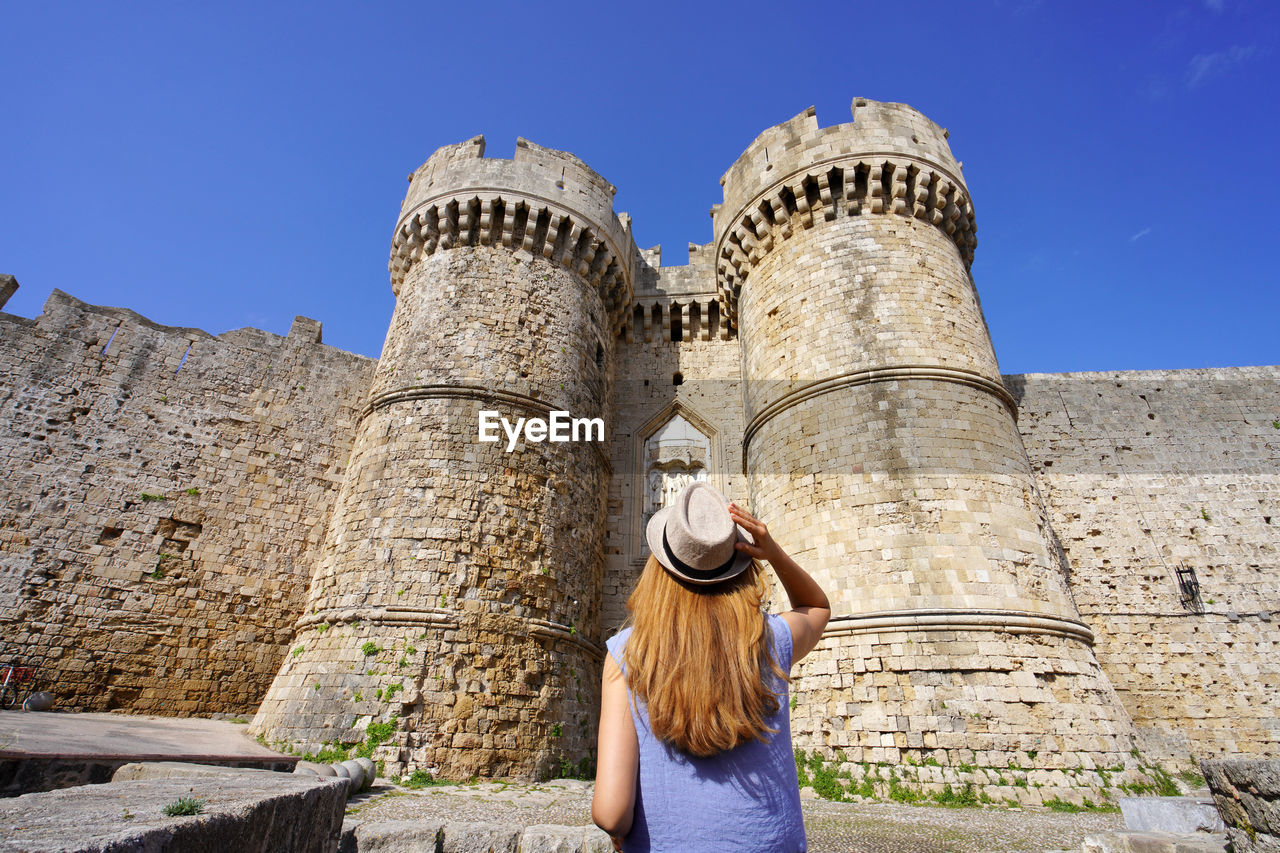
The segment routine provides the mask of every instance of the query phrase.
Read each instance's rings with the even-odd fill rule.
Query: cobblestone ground
[[[880,803],[864,804],[805,800],[804,808],[809,847],[813,853],[1005,853],[1016,851],[1077,850],[1087,834],[1124,829],[1119,813],[1058,814],[1052,812],[994,808],[947,808]],[[570,825],[589,824],[590,784],[575,780],[557,780],[539,785],[509,784],[498,782],[443,786],[413,791],[382,785],[352,801],[347,815],[363,821],[410,820],[435,820],[447,822],[483,822],[527,825],[548,823]]]

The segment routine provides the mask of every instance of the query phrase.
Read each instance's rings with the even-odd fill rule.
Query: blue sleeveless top
[[[710,758],[696,758],[660,741],[650,733],[647,709],[629,692],[639,744],[639,770],[633,826],[623,845],[626,853],[718,853],[735,850],[744,853],[795,853],[807,850],[790,730],[787,683],[768,671],[764,673],[779,699],[780,710],[766,721],[775,730],[768,743],[752,740]],[[789,625],[778,615],[768,615],[774,653],[782,671],[790,671],[793,648]],[[627,628],[607,641],[608,650],[624,673],[623,650],[632,628]]]

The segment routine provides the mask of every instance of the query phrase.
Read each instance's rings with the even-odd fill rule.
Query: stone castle
[[[688,266],[662,267],[660,249],[638,250],[609,183],[572,155],[519,140],[513,160],[485,158],[482,137],[441,149],[413,174],[392,239],[390,269],[397,305],[378,361],[324,346],[319,322],[299,317],[286,338],[249,328],[214,336],[194,328],[161,327],[128,310],[87,305],[57,290],[35,320],[1,313],[0,651],[42,666],[66,706],[164,714],[242,713],[264,739],[303,748],[364,741],[372,723],[392,724],[376,752],[392,774],[422,767],[444,776],[541,776],[591,762],[604,640],[625,618],[624,600],[645,559],[643,523],[685,483],[703,478],[752,507],[829,592],[835,609],[825,639],[794,673],[792,726],[797,747],[831,756],[864,777],[885,768],[921,785],[972,783],[1000,798],[1037,803],[1185,767],[1191,757],[1280,752],[1280,563],[1273,519],[1280,510],[1280,368],[1001,376],[970,271],[976,245],[974,207],[944,130],[908,106],[855,99],[852,122],[821,128],[812,109],[761,134],[726,171],[710,244],[691,246]],[[513,420],[561,411],[605,420],[605,442],[478,442],[477,419],[487,409]]]

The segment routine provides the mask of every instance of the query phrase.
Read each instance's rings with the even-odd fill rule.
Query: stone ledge
[[[175,758],[201,762],[201,766],[215,765],[233,769],[250,769],[265,772],[290,773],[299,759],[293,756],[266,757],[227,755],[174,756],[159,753],[151,754],[90,755],[84,754],[49,754],[14,752],[0,752],[0,798],[114,781],[114,776],[122,767],[138,762],[164,762]]]
[[[1224,853],[1227,849],[1227,838],[1225,834],[1210,834],[1206,833],[1180,834],[1161,832],[1140,832],[1126,831],[1087,836],[1081,847],[1082,853]]]
[[[1183,834],[1196,833],[1225,833],[1224,824],[1211,797],[1119,797],[1118,803],[1128,829],[1136,831],[1154,831]]]
[[[385,821],[363,822],[348,819],[343,825],[339,853],[467,853],[482,850],[492,853],[611,853],[613,846],[604,832],[593,826],[532,825],[522,829],[503,824],[424,821]]]
[[[0,851],[74,851],[86,853],[123,853],[127,851],[240,851],[247,853],[332,853],[337,850],[346,800],[347,781],[255,770],[221,770],[206,774],[89,785],[0,800]],[[198,798],[207,801],[202,814],[186,817],[165,817],[162,808],[182,798]]]

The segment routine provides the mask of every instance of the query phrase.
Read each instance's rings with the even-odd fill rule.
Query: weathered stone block
[[[1236,853],[1253,853],[1257,851],[1280,851],[1280,760],[1231,759],[1201,761],[1201,767]]]
[[[1151,831],[1147,832],[1117,832],[1086,836],[1081,848],[1082,853],[1227,853],[1226,835],[1184,835]]]
[[[1214,833],[1225,832],[1225,827],[1212,798],[1202,799],[1190,797],[1119,797],[1118,803],[1128,829],[1138,831],[1155,831],[1182,834],[1199,832]]]
[[[343,824],[340,853],[438,853],[444,832],[444,823],[436,821],[377,821],[365,822],[350,818]]]
[[[0,800],[0,849],[83,851],[87,853],[123,853],[136,850],[251,851],[258,853],[330,853],[337,850],[346,800],[347,782],[263,771],[213,772],[89,785]],[[162,809],[184,797],[204,800],[203,812],[194,816],[166,817]]]
[[[613,847],[608,835],[596,827],[587,826],[534,825],[525,828],[518,845],[517,853],[610,853]]]
[[[487,851],[487,853],[518,853],[518,846],[522,833],[521,829],[491,824],[475,823],[449,823],[444,826],[442,837],[441,853],[473,853],[473,851]]]

